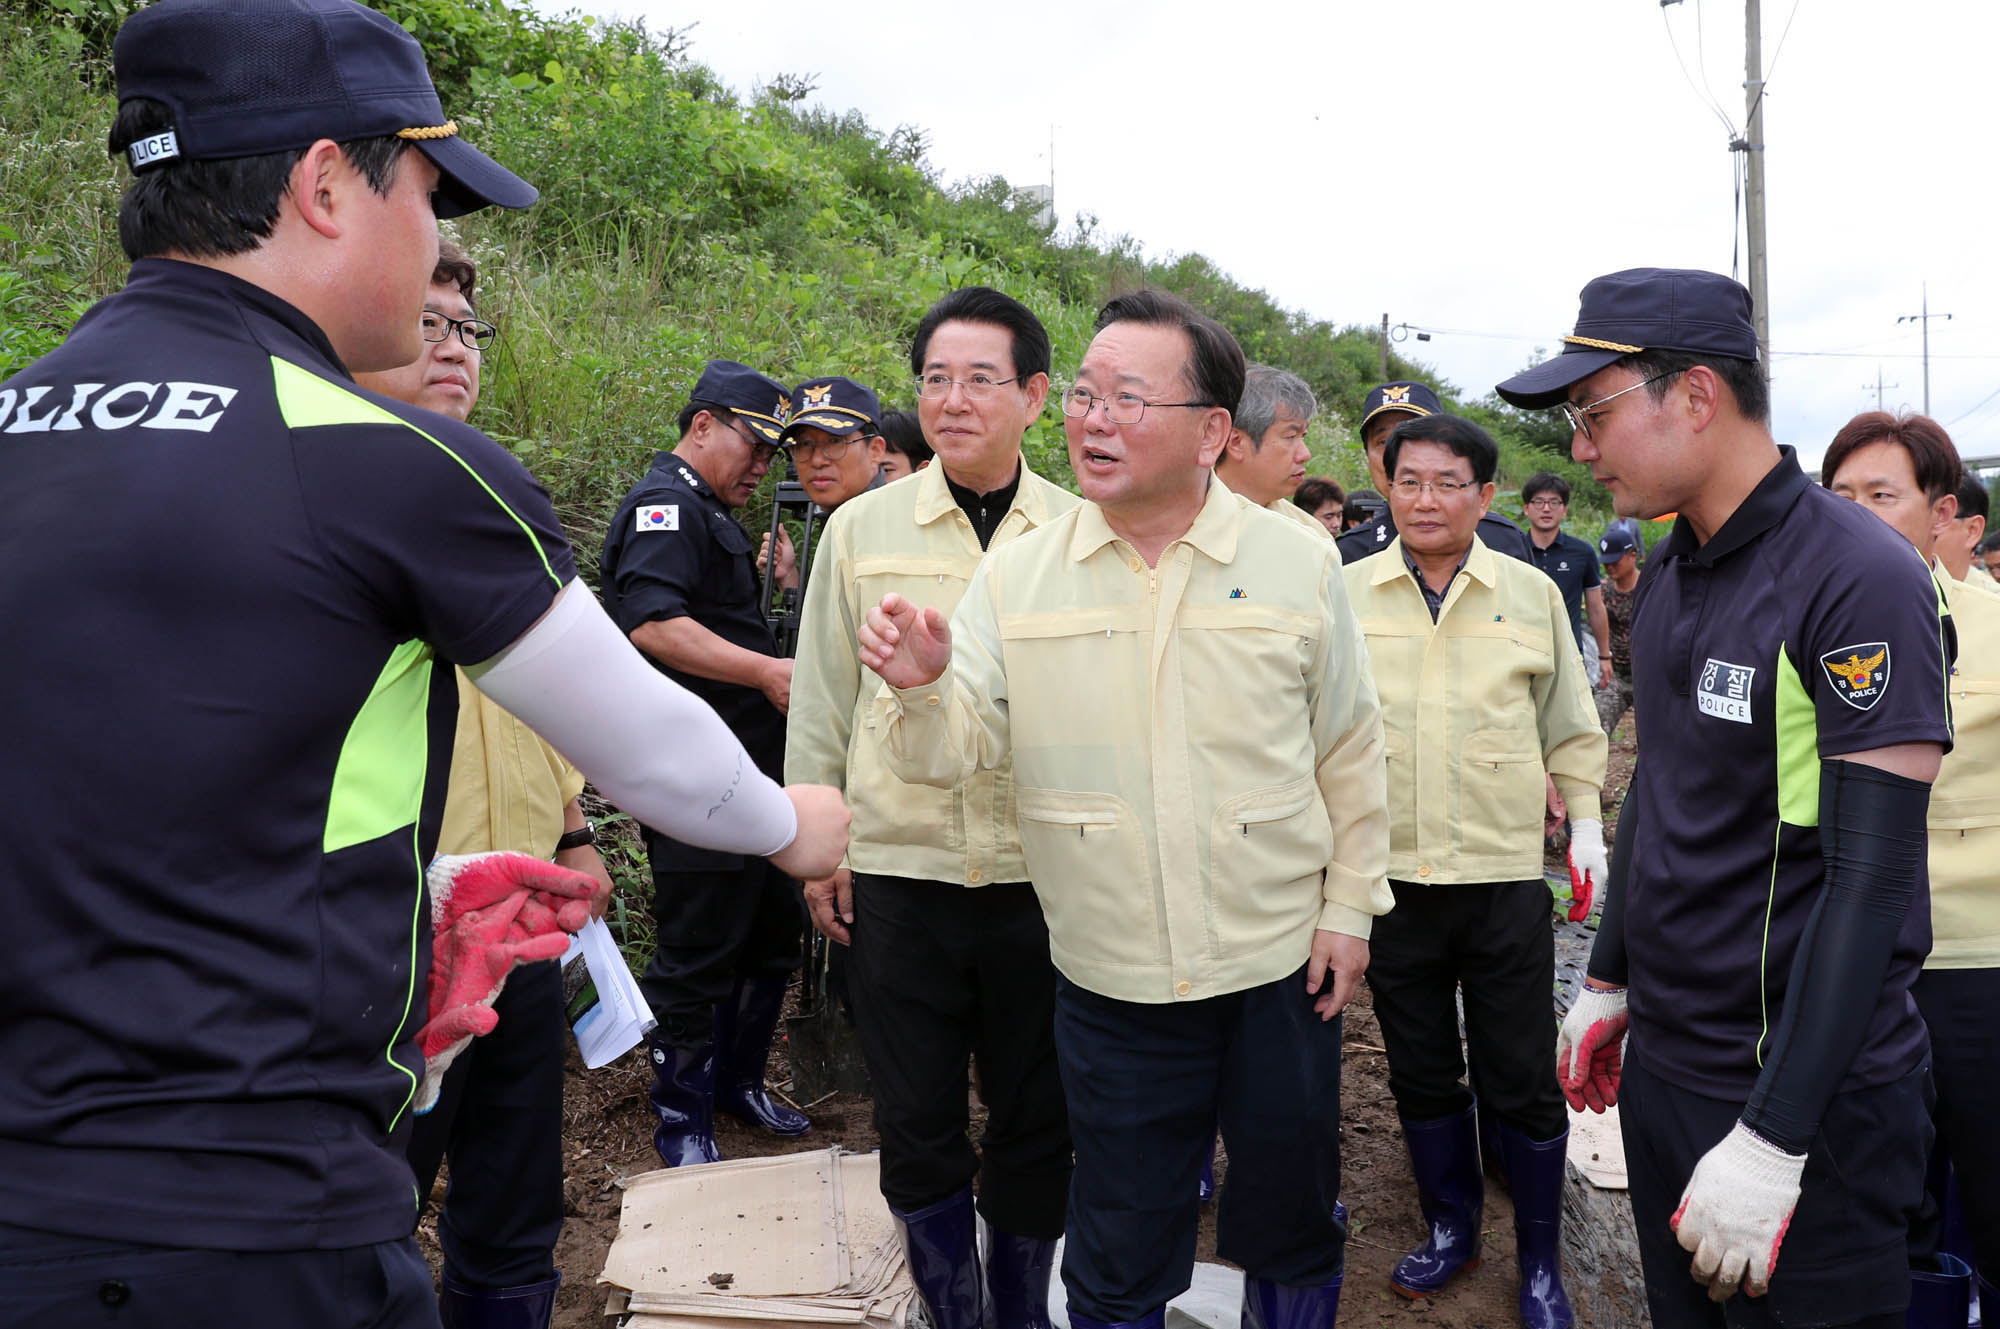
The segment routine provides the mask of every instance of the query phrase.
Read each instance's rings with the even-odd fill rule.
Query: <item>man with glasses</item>
[[[1584,984],[1561,1027],[1556,1068],[1573,1108],[1618,1106],[1653,1325],[1903,1325],[1908,1295],[1908,1221],[1921,1201],[1928,1141],[1928,1041],[1909,991],[1931,943],[1925,898],[1926,804],[1951,734],[1946,695],[1950,632],[1928,569],[1906,541],[1868,512],[1813,485],[1772,435],[1748,291],[1734,281],[1698,270],[1632,269],[1591,280],[1561,354],[1497,386],[1519,408],[1561,407],[1574,427],[1572,454],[1609,490],[1620,516],[1680,515],[1640,583],[1631,643],[1638,728],[1645,739],[1621,816],[1612,882]]]
[[[1561,530],[1571,492],[1570,483],[1560,475],[1544,471],[1531,476],[1521,489],[1523,508],[1530,527],[1531,560],[1558,585],[1568,614],[1574,639],[1584,656],[1591,687],[1607,686],[1611,671],[1609,628],[1601,592],[1598,558],[1589,544]],[[1589,638],[1584,636],[1583,623],[1587,612],[1591,630]]]
[[[781,769],[793,662],[781,656],[761,604],[750,536],[731,514],[751,498],[776,454],[793,403],[787,387],[733,360],[707,363],[677,421],[682,436],[674,451],[658,453],[648,474],[627,494],[610,523],[602,552],[602,587],[608,611],[637,647],[670,677],[709,702],[734,731],[761,771],[775,776]],[[772,1099],[763,1080],[765,1057],[789,976],[800,963],[805,916],[793,880],[762,859],[698,848],[648,827],[645,836],[653,882],[657,946],[640,983],[659,1025],[648,1039],[655,1073],[656,1148],[667,1166],[718,1160],[712,1117],[717,1107],[755,1127],[784,1136],[810,1130],[806,1116]]]
[[[1567,1329],[1573,1320],[1562,1282],[1559,1251],[1567,1123],[1547,1040],[1554,955],[1549,893],[1542,876],[1541,813],[1545,781],[1552,779],[1573,815],[1572,861],[1600,883],[1607,874],[1598,803],[1607,753],[1558,585],[1517,560],[1500,557],[1474,534],[1492,495],[1498,450],[1482,429],[1456,416],[1433,415],[1404,420],[1389,436],[1382,456],[1397,537],[1384,552],[1346,567],[1347,591],[1365,633],[1386,731],[1390,818],[1389,876],[1396,907],[1375,925],[1368,979],[1387,1054],[1391,1088],[1412,1162],[1428,1238],[1396,1264],[1390,1285],[1412,1299],[1431,1296],[1479,1258],[1483,1189],[1480,1151],[1483,1128],[1513,1197],[1521,1323],[1529,1329]],[[1461,996],[1467,1049],[1478,1092],[1476,1111],[1459,1039]]]
[[[1146,290],[1110,301],[1064,402],[1070,459],[1087,501],[982,562],[951,620],[892,585],[867,612],[859,635],[863,662],[892,687],[872,704],[873,739],[896,772],[944,789],[1012,760],[1016,814],[1059,974],[1054,1029],[1077,1155],[1063,1274],[1072,1326],[1162,1329],[1167,1301],[1189,1286],[1198,1224],[1197,1172],[1218,1126],[1232,1162],[1218,1200],[1218,1253],[1245,1269],[1244,1329],[1331,1329],[1338,1308],[1346,1232],[1339,1197],[1340,1015],[1368,962],[1368,929],[1388,906],[1381,718],[1335,552],[1327,541],[1211,482],[1243,386],[1244,358],[1229,332],[1171,295]]]
[[[846,973],[882,1143],[882,1192],[899,1222],[914,1276],[938,1329],[974,1329],[983,1319],[972,1182],[989,1229],[984,1281],[1001,1329],[1045,1329],[1053,1247],[1064,1230],[1072,1147],[1050,1027],[1054,987],[1047,928],[1024,861],[1007,765],[938,788],[903,782],[885,765],[871,733],[880,678],[858,660],[855,633],[863,615],[889,591],[944,614],[953,611],[982,560],[1075,506],[1077,499],[1025,467],[1021,441],[1046,403],[1050,351],[1047,333],[1031,311],[1002,292],[974,286],[946,295],[920,322],[910,349],[922,430],[937,450],[937,465],[841,504],[825,528],[807,584],[785,765],[843,789],[857,817],[847,862],[837,874],[804,886],[816,927],[850,949]],[[976,1058],[989,1119],[977,1152],[968,1136],[967,1057]]]
[[[1443,414],[1443,406],[1434,391],[1422,383],[1404,380],[1376,385],[1367,392],[1362,406],[1361,439],[1373,486],[1382,494],[1388,493],[1389,478],[1382,461],[1389,433],[1403,420]],[[1372,520],[1345,532],[1337,542],[1343,562],[1351,563],[1383,551],[1397,534],[1392,513],[1385,509]],[[1480,517],[1477,536],[1497,553],[1532,562],[1528,539],[1516,525],[1490,510]]]
[[[824,517],[848,500],[885,483],[881,468],[887,448],[881,430],[882,411],[876,393],[850,378],[835,376],[805,380],[794,391],[795,412],[782,435],[800,483],[814,506],[816,517]],[[775,583],[794,590],[800,583],[795,553],[789,533],[780,528]],[[757,565],[762,572],[770,556],[768,532],[760,544]]]

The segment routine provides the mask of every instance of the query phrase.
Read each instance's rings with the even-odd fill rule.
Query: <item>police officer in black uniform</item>
[[[359,388],[350,373],[393,369],[416,358],[425,292],[438,258],[437,216],[533,202],[535,190],[466,144],[443,112],[415,40],[387,17],[347,0],[161,0],[129,18],[113,46],[119,105],[109,144],[135,171],[118,213],[128,284],[88,311],[61,346],[0,385],[0,593],[0,735],[0,906],[10,946],[0,977],[0,1321],[12,1326],[251,1324],[436,1329],[439,1309],[414,1233],[418,1199],[406,1155],[433,943],[423,878],[437,835],[458,690],[449,662],[570,755],[609,795],[688,836],[782,858],[799,872],[831,872],[846,844],[834,791],[784,791],[757,774],[713,713],[638,661],[576,574],[550,501],[509,452],[467,425]],[[476,865],[493,882],[512,866],[503,855]],[[619,728],[596,711],[604,695],[618,696]]]
[[[658,668],[712,704],[767,775],[781,773],[793,661],[782,657],[760,601],[753,539],[731,514],[752,496],[777,453],[792,404],[787,387],[732,360],[707,363],[678,421],[681,437],[675,451],[658,453],[650,471],[625,497],[610,524],[602,554],[602,588],[611,616]],[[657,947],[641,983],[659,1025],[649,1040],[655,1075],[656,1146],[668,1166],[717,1160],[712,1111],[718,1108],[768,1132],[793,1137],[811,1128],[806,1116],[770,1098],[763,1073],[790,973],[800,965],[807,918],[796,883],[763,859],[699,849],[647,828],[646,841],[654,885]]]
[[[1561,1028],[1557,1069],[1574,1107],[1619,1105],[1652,1323],[1657,1327],[1773,1325],[1902,1327],[1909,1293],[1907,1223],[1922,1201],[1928,1141],[1928,1038],[1909,991],[1930,944],[1926,867],[1928,792],[1950,738],[1945,684],[1955,642],[1924,559],[1878,517],[1817,487],[1772,439],[1748,292],[1732,280],[1698,271],[1634,269],[1590,281],[1562,354],[1499,385],[1500,396],[1521,407],[1561,406],[1574,429],[1573,454],[1609,489],[1620,516],[1680,515],[1638,584],[1631,650],[1642,751],[1620,823],[1605,910],[1585,983]]]
[[[1443,406],[1433,390],[1419,382],[1394,381],[1372,387],[1364,399],[1360,433],[1372,481],[1378,495],[1390,493],[1389,478],[1382,463],[1389,433],[1403,420],[1444,414]],[[1351,563],[1385,550],[1396,535],[1396,527],[1385,503],[1379,515],[1372,521],[1356,527],[1340,536],[1336,541],[1343,563]],[[1505,518],[1489,511],[1480,518],[1475,534],[1494,551],[1526,561],[1534,562],[1526,534]]]

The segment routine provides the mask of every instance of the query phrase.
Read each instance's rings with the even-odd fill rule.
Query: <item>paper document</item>
[[[564,967],[566,1011],[585,1065],[591,1069],[602,1067],[636,1046],[655,1025],[650,1009],[608,927],[601,919],[593,919],[574,936],[562,962]],[[570,966],[579,959],[581,972]]]

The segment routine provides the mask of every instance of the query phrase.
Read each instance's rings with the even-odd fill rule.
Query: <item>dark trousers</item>
[[[1902,1329],[1909,1294],[1908,1229],[1923,1200],[1930,1137],[1928,1067],[1889,1084],[1834,1095],[1809,1152],[1799,1201],[1784,1237],[1768,1295],[1755,1299],[1738,1294],[1718,1306],[1690,1274],[1691,1258],[1668,1225],[1696,1163],[1734,1127],[1744,1104],[1695,1095],[1656,1076],[1627,1053],[1620,1086],[1619,1109],[1633,1212],[1654,1329],[1851,1326],[1869,1329]]]
[[[2000,1277],[2000,1132],[1989,1115],[2000,1102],[2000,969],[1926,969],[1913,984],[1912,993],[1930,1031],[1936,1101],[1934,1114],[1938,1148],[1946,1152],[1957,1175],[1960,1204],[1982,1275],[1990,1281]]]
[[[1465,1037],[1481,1110],[1534,1141],[1549,1140],[1567,1128],[1567,1117],[1555,1076],[1553,998],[1554,955],[1550,889],[1540,880],[1482,885],[1427,885],[1391,881],[1396,907],[1375,922],[1367,977],[1387,1056],[1390,1088],[1401,1116],[1416,1121],[1454,1116],[1473,1104],[1460,1042],[1457,996],[1463,994]]]
[[[945,1199],[978,1178],[978,1208],[994,1228],[1020,1236],[1051,1240],[1063,1235],[1072,1161],[1070,1134],[1051,1030],[1055,978],[1042,911],[1029,883],[1002,883],[968,889],[958,884],[854,874],[854,920],[847,980],[874,1095],[875,1122],[881,1139],[883,1196],[893,1208],[910,1213]],[[968,1059],[976,1060],[989,1117],[977,1153],[968,1138]]]
[[[351,1249],[248,1253],[156,1247],[47,1233],[0,1224],[0,1329],[77,1329],[81,1326],[114,1325],[124,1329],[186,1329],[190,1326],[284,1326],[288,1329],[439,1329],[438,1307],[429,1270],[412,1237]]]
[[[1077,1157],[1062,1274],[1072,1312],[1108,1322],[1136,1321],[1190,1287],[1197,1233],[1199,1172],[1218,1127],[1230,1159],[1217,1210],[1218,1255],[1256,1278],[1291,1286],[1319,1286],[1343,1269],[1345,1230],[1334,1213],[1339,1194],[1341,1021],[1322,1022],[1313,1009],[1302,969],[1282,979],[1218,997],[1165,1004],[1119,1002],[1058,979],[1055,1028]]]
[[[436,1106],[415,1119],[407,1152],[421,1197],[429,1198],[442,1158],[451,1159],[449,1189],[436,1226],[446,1266],[461,1281],[483,1288],[505,1288],[543,1281],[554,1275],[553,1250],[563,1219],[562,1116],[565,1023],[561,969],[554,960],[522,966],[513,971],[494,1006],[500,1021],[492,1033],[475,1039],[447,1070]]]
[[[786,975],[800,966],[807,917],[798,885],[764,859],[694,849],[647,830],[646,839],[654,887],[655,951],[639,984],[659,1024],[658,1037],[675,1046],[692,1049],[712,1041],[715,1009],[730,999],[738,976]]]

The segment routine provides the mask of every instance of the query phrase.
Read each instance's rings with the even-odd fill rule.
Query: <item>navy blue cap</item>
[[[1608,528],[1598,543],[1598,552],[1601,563],[1608,564],[1634,551],[1636,547],[1632,534],[1622,527],[1614,526]]]
[[[1413,381],[1395,381],[1374,386],[1365,397],[1360,428],[1364,433],[1370,420],[1384,412],[1404,412],[1417,417],[1444,414],[1444,408],[1433,390],[1421,383]]]
[[[391,135],[408,139],[434,163],[441,175],[435,203],[437,215],[450,218],[490,205],[524,209],[538,198],[536,189],[458,137],[457,124],[445,116],[417,40],[390,18],[351,0],[157,0],[126,19],[113,45],[118,99],[149,98],[165,104],[173,114],[171,127],[133,143],[126,151],[135,172],[177,159],[217,160],[300,150],[323,138],[340,142]]]
[[[1756,361],[1758,354],[1750,294],[1739,282],[1707,271],[1639,267],[1595,278],[1582,289],[1575,331],[1564,338],[1562,353],[1497,385],[1500,397],[1525,410],[1553,407],[1565,399],[1570,386],[1627,355],[1650,350],[1676,351]]]
[[[780,441],[791,412],[791,395],[785,385],[735,361],[717,359],[706,364],[690,396],[690,403],[697,406],[725,408],[742,419],[759,435],[774,444]]]
[[[809,426],[842,436],[863,430],[871,434],[879,432],[882,411],[876,393],[848,377],[831,376],[807,380],[799,384],[795,393],[795,410],[784,432],[788,443],[800,427]]]

